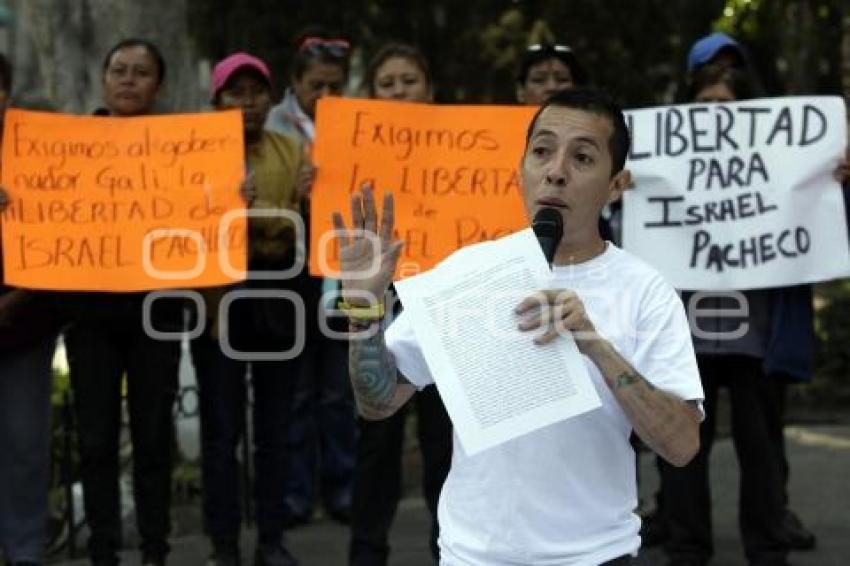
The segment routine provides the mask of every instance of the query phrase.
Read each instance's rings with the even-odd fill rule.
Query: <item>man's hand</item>
[[[850,181],[850,161],[846,158],[841,161],[834,171],[833,174],[834,178],[841,184],[843,185]]]
[[[0,213],[2,213],[7,206],[9,202],[8,195],[4,187],[0,186]]]
[[[841,184],[844,185],[850,181],[850,132],[848,132],[848,144],[845,152],[845,156],[835,169],[833,173],[834,178]]]
[[[365,185],[359,193],[352,194],[351,199],[352,231],[360,231],[353,234],[347,231],[341,213],[337,212],[333,213],[333,222],[340,248],[340,277],[342,281],[342,296],[350,305],[371,306],[383,300],[384,294],[390,285],[403,245],[402,241],[393,239],[394,209],[392,193],[387,192],[384,196],[379,228],[378,215],[372,188]]]
[[[543,333],[534,338],[534,342],[539,345],[550,343],[560,335],[571,331],[580,351],[585,354],[589,354],[589,349],[600,343],[600,337],[588,316],[581,300],[573,291],[563,289],[539,291],[523,300],[515,309],[515,313],[520,316],[519,329],[523,331],[528,331],[540,328],[546,329]]]
[[[682,400],[674,395],[658,389],[632,367],[610,342],[601,337],[588,317],[582,302],[574,292],[567,290],[547,290],[535,293],[521,302],[515,309],[516,314],[522,317],[518,327],[525,331],[543,327],[547,330],[533,341],[538,344],[546,344],[567,331],[571,332],[581,353],[589,357],[597,368],[641,439],[657,453],[675,466],[685,466],[699,450],[699,427],[700,415],[694,404]]]

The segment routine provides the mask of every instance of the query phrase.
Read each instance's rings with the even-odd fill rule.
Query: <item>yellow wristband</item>
[[[378,321],[384,318],[385,312],[385,307],[383,302],[371,305],[367,307],[352,305],[345,300],[339,302],[339,310],[351,320],[358,321]]]

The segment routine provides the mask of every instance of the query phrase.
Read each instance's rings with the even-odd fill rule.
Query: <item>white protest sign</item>
[[[725,104],[695,104],[641,109],[626,113],[633,140],[627,166],[632,172],[636,187],[624,194],[623,247],[654,265],[679,289],[721,290],[778,287],[850,276],[850,252],[842,192],[831,174],[845,153],[846,119],[842,98],[821,96],[762,99]]]

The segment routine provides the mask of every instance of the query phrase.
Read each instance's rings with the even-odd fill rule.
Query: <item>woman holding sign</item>
[[[47,488],[50,479],[50,424],[51,362],[59,330],[57,319],[44,294],[4,285],[2,248],[0,244],[0,453],[0,553],[10,565],[42,564],[48,537],[47,530],[48,503]],[[12,69],[6,57],[0,54],[0,132],[11,89]],[[9,202],[5,190],[0,186],[0,214]]]
[[[589,76],[572,49],[566,45],[555,43],[537,43],[528,46],[521,58],[516,81],[516,101],[522,104],[538,106],[546,102],[551,96],[560,91],[585,86],[590,82]],[[619,243],[619,238],[613,226],[614,222],[612,217],[620,206],[619,202],[605,208],[599,222],[599,227],[604,239]]]
[[[214,547],[208,566],[237,566],[240,562],[239,548],[241,517],[236,451],[244,432],[246,397],[246,373],[250,359],[253,427],[257,542],[255,566],[291,566],[297,562],[282,542],[285,519],[285,494],[288,458],[287,436],[292,397],[299,366],[298,339],[304,332],[291,300],[263,297],[262,293],[289,293],[304,278],[285,280],[285,276],[259,277],[289,269],[295,257],[300,192],[295,179],[303,158],[301,145],[290,137],[262,129],[271,105],[271,75],[264,61],[246,53],[235,53],[218,62],[213,69],[211,95],[214,108],[242,110],[246,161],[256,187],[256,197],[249,210],[257,213],[249,217],[249,280],[227,288],[205,289],[209,322],[204,333],[192,342],[192,353],[199,385],[202,440],[203,506],[205,529]],[[218,320],[219,304],[241,294],[242,300],[229,303],[227,320]]]
[[[559,91],[586,85],[588,81],[587,73],[581,65],[572,49],[566,45],[547,43],[530,44],[522,57],[517,75],[516,94],[517,101],[523,104],[534,105],[541,105],[550,97]]]
[[[347,342],[329,336],[320,330],[319,317],[324,317],[323,309],[334,305],[338,281],[311,276],[301,290],[306,304],[307,322],[306,342],[292,410],[289,450],[291,461],[286,498],[290,525],[308,522],[312,516],[317,492],[321,493],[324,508],[328,515],[343,522],[349,520],[355,446],[354,400],[348,383],[347,358]],[[348,79],[351,44],[346,38],[316,26],[302,30],[295,41],[295,53],[291,62],[290,85],[282,102],[271,110],[266,125],[267,130],[295,137],[309,150],[314,140],[317,103],[322,96],[341,96]],[[335,332],[346,332],[346,325],[340,317],[327,317],[328,327]],[[309,198],[302,201],[303,215],[309,231]],[[311,182],[311,169],[301,169],[299,183]],[[319,488],[315,485],[317,478],[321,484]]]
[[[152,337],[143,322],[143,305],[146,293],[77,292],[61,295],[62,306],[72,324],[65,337],[75,402],[85,511],[91,534],[88,545],[91,561],[98,565],[118,564],[117,554],[122,545],[119,480],[119,441],[122,422],[122,393],[126,373],[126,394],[133,454],[134,494],[143,565],[163,565],[169,552],[172,452],[174,442],[173,409],[178,386],[179,342],[158,340]],[[146,40],[128,39],[120,42],[109,51],[102,65],[102,89],[104,106],[96,114],[120,118],[152,114],[165,76],[165,62],[158,48]],[[182,301],[160,299],[153,303],[150,323],[157,331],[178,332],[184,328]]]
[[[782,434],[781,399],[783,388],[778,386],[778,380],[809,379],[813,350],[811,296],[810,286],[720,292],[684,293],[683,299],[690,313],[693,339],[705,394],[705,420],[702,425],[700,449],[696,458],[684,468],[677,468],[660,461],[662,484],[663,519],[668,520],[669,538],[666,547],[672,564],[706,565],[713,552],[710,487],[708,474],[709,458],[715,434],[719,388],[728,388],[731,403],[732,435],[740,470],[739,522],[744,550],[750,564],[780,566],[787,564],[787,554],[791,544],[785,485],[787,475]],[[746,70],[720,62],[711,62],[696,68],[691,85],[691,100],[698,102],[734,102],[751,96],[752,84]],[[809,532],[811,546],[815,538]]]
[[[407,411],[402,410],[384,421],[370,421],[358,418],[360,435],[358,441],[353,496],[350,553],[350,565],[355,566],[385,566],[389,555],[388,534],[401,495],[402,475],[402,451]],[[434,558],[439,561],[437,510],[439,495],[451,465],[452,445],[452,424],[435,386],[430,386],[415,394],[412,403],[416,409],[418,438],[422,454],[423,480],[422,488],[432,519],[430,546]],[[369,97],[379,99],[427,103],[433,102],[433,88],[427,60],[418,49],[404,44],[392,43],[386,45],[375,54],[367,68],[365,82]]]

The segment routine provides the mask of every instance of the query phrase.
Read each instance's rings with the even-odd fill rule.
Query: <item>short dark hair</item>
[[[119,51],[125,48],[140,47],[144,48],[151,56],[155,61],[157,68],[157,76],[158,84],[162,84],[165,78],[166,72],[166,66],[164,58],[160,50],[155,44],[148,40],[140,38],[125,38],[117,43],[109,50],[104,59],[102,66],[102,72],[105,74],[114,55]]]
[[[724,85],[730,90],[737,100],[746,100],[754,97],[754,86],[747,72],[740,68],[727,66],[715,63],[708,63],[697,68],[692,75],[688,91],[688,100],[693,101],[700,92],[706,88],[720,84]]]
[[[602,90],[591,88],[577,88],[559,91],[547,100],[537,111],[531,121],[527,131],[526,146],[530,140],[537,122],[542,113],[549,107],[560,107],[580,110],[606,117],[612,122],[613,131],[608,144],[612,159],[612,176],[624,169],[630,146],[630,134],[621,108],[608,93]]]
[[[349,38],[320,26],[308,26],[297,34],[294,43],[294,52],[291,63],[290,74],[296,80],[300,79],[309,67],[316,62],[338,66],[342,68],[345,76],[349,76],[351,47],[343,55],[327,49],[313,49],[305,48],[308,40],[319,39],[330,41],[339,40],[350,43]]]
[[[12,82],[12,67],[10,62],[4,54],[0,53],[0,90],[4,90],[7,94],[11,94]]]
[[[569,46],[554,44],[535,44],[527,48],[522,56],[517,74],[517,84],[525,85],[531,68],[540,63],[556,58],[569,68],[573,82],[577,86],[586,86],[589,81],[589,75],[579,61],[573,50]]]
[[[378,69],[388,60],[395,57],[402,58],[410,61],[416,65],[421,70],[425,77],[428,86],[432,86],[432,77],[429,64],[426,57],[418,48],[406,43],[396,42],[392,42],[384,45],[372,56],[367,66],[364,78],[364,83],[369,96],[373,97],[375,93],[374,83]]]

